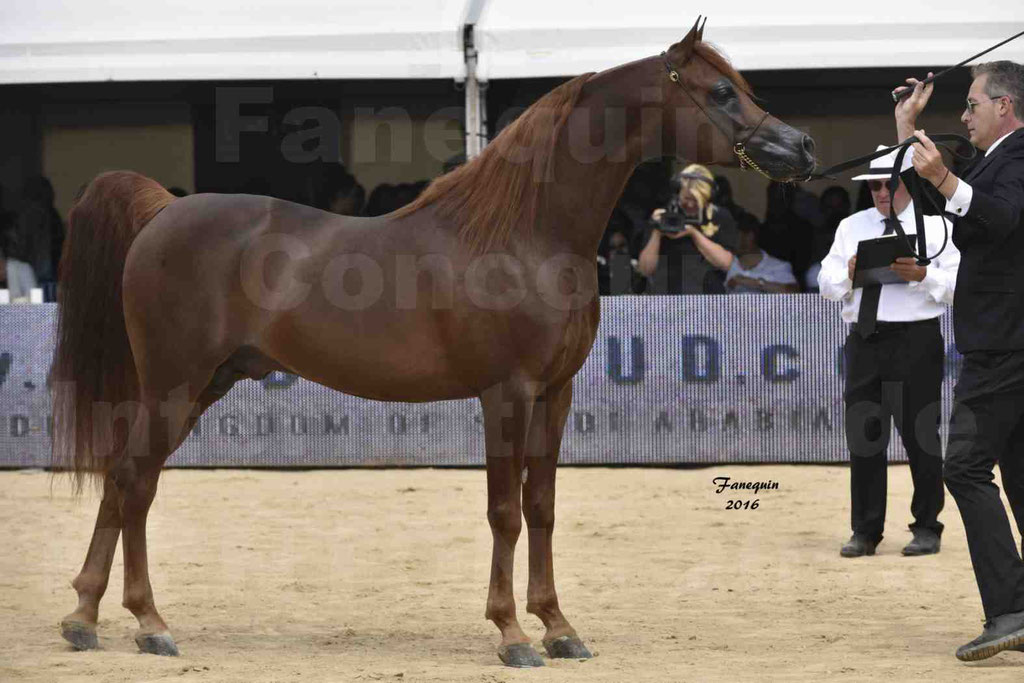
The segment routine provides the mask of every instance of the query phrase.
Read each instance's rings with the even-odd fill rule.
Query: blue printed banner
[[[836,305],[809,294],[768,296],[628,296],[603,298],[601,323],[593,351],[575,380],[573,405],[566,427],[561,459],[562,463],[621,464],[755,462],[834,462],[848,459],[843,434],[842,385],[842,345],[847,332]],[[168,462],[168,466],[303,466],[480,465],[485,461],[481,412],[477,400],[414,404],[377,402],[348,396],[293,376],[276,373],[259,382],[245,380],[204,414],[194,432]],[[55,310],[52,305],[0,306],[0,466],[45,466],[49,462],[50,404],[44,385],[52,353]],[[946,415],[958,358],[952,348],[949,320],[945,315],[941,325],[947,344],[946,375],[943,391]],[[889,458],[900,461],[905,457],[895,438]]]

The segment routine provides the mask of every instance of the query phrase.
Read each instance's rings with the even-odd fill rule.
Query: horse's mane
[[[433,181],[417,199],[391,214],[397,218],[406,216],[432,205],[439,216],[455,221],[459,236],[476,254],[506,245],[514,232],[531,230],[548,189],[552,186],[554,149],[560,133],[578,100],[584,85],[593,74],[587,73],[566,82],[543,96],[500,133],[478,157]],[[714,46],[697,41],[694,53],[749,93],[751,89],[747,82]]]
[[[433,181],[416,200],[395,212],[394,217],[405,216],[432,205],[439,216],[453,220],[457,225],[460,237],[477,253],[504,246],[515,231],[530,231],[547,189],[553,185],[553,156],[558,137],[579,97],[583,86],[592,74],[587,73],[562,84],[542,97],[508,126],[474,159]]]

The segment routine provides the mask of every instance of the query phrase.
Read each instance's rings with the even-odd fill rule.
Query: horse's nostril
[[[804,150],[808,156],[812,157],[814,156],[815,144],[812,138],[808,135],[803,135],[802,146]]]

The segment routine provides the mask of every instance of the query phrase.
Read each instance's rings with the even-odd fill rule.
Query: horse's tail
[[[139,395],[138,378],[126,328],[122,292],[123,273],[130,246],[143,227],[175,197],[154,180],[130,171],[113,171],[96,176],[76,200],[69,215],[68,230],[59,267],[60,281],[57,305],[57,341],[48,382],[52,397],[53,425],[52,470],[71,472],[76,490],[80,490],[88,473],[100,480],[116,461],[116,454],[124,447],[130,425],[125,425],[124,411],[137,405]]]

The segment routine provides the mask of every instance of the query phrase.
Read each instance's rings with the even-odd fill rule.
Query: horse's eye
[[[713,100],[720,104],[726,104],[736,96],[734,89],[728,83],[720,83],[712,87],[710,94]]]

